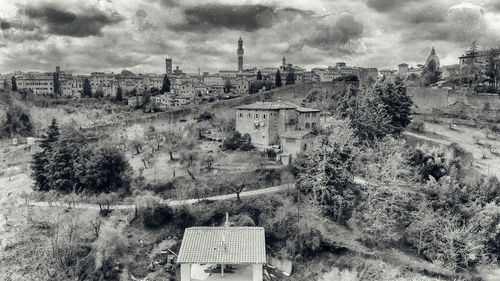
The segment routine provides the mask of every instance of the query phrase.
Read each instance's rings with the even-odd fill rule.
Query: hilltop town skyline
[[[490,0],[454,1],[421,1],[365,0],[328,2],[320,0],[307,2],[293,1],[212,1],[199,6],[195,1],[151,0],[129,3],[122,1],[90,1],[83,4],[73,0],[30,3],[15,0],[3,4],[0,13],[1,30],[0,39],[0,73],[19,71],[52,71],[57,64],[72,73],[89,73],[93,71],[118,72],[124,69],[137,73],[163,73],[165,57],[172,58],[174,67],[178,65],[186,72],[229,70],[237,69],[237,41],[240,36],[244,39],[245,59],[244,67],[278,67],[284,55],[290,63],[306,68],[325,67],[342,60],[348,65],[394,69],[399,63],[418,64],[425,60],[431,47],[435,47],[443,65],[456,64],[458,58],[473,41],[478,41],[480,47],[487,48],[498,46],[499,27],[494,24],[500,17],[500,4]]]

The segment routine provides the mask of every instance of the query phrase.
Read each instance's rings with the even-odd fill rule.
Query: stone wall
[[[500,95],[490,94],[477,94],[465,89],[453,90],[433,88],[409,87],[407,92],[412,98],[414,104],[413,109],[415,113],[422,114],[428,114],[438,112],[446,113],[450,114],[452,108],[458,104],[462,104],[468,118],[481,118],[490,121],[496,121],[500,120]]]

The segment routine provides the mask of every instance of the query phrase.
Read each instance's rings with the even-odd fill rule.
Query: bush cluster
[[[225,149],[234,150],[249,151],[254,149],[255,148],[253,144],[251,142],[251,137],[247,132],[246,134],[242,136],[238,131],[235,131],[235,132],[226,138],[223,142],[223,146]]]

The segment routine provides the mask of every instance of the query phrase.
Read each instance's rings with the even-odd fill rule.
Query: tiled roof
[[[298,107],[297,106],[296,111],[301,112],[320,112],[320,110],[311,108],[302,107]]]
[[[302,130],[299,130],[295,131],[287,131],[280,135],[280,138],[289,138],[300,139],[309,134],[311,132],[309,131]]]
[[[293,109],[297,108],[297,106],[291,103],[285,102],[257,102],[252,104],[246,105],[242,105],[234,108],[239,109],[261,109],[266,110],[273,109],[271,110],[284,109]]]
[[[180,263],[197,263],[202,264],[206,263],[221,264],[261,264],[266,263],[265,236],[264,228],[260,227],[193,227],[185,229],[185,231],[177,262]]]

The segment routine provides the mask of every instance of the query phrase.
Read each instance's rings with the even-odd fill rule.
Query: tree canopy
[[[163,80],[162,84],[162,88],[161,91],[164,92],[170,92],[171,90],[171,83],[169,79],[167,74],[165,74]]]
[[[91,85],[89,79],[87,78],[85,78],[83,82],[83,86],[82,97],[91,97],[93,96],[92,91]]]
[[[117,148],[91,145],[88,139],[78,131],[69,128],[60,136],[56,120],[54,119],[49,127],[47,136],[43,140],[41,145],[42,151],[34,154],[32,163],[33,171],[32,176],[35,181],[35,190],[46,191],[53,190],[64,193],[79,193],[83,192],[98,193],[107,193],[119,190],[127,192],[129,188],[131,168],[124,156]]]
[[[275,75],[275,85],[276,87],[280,87],[282,86],[282,82],[281,75],[280,71],[278,70]]]

